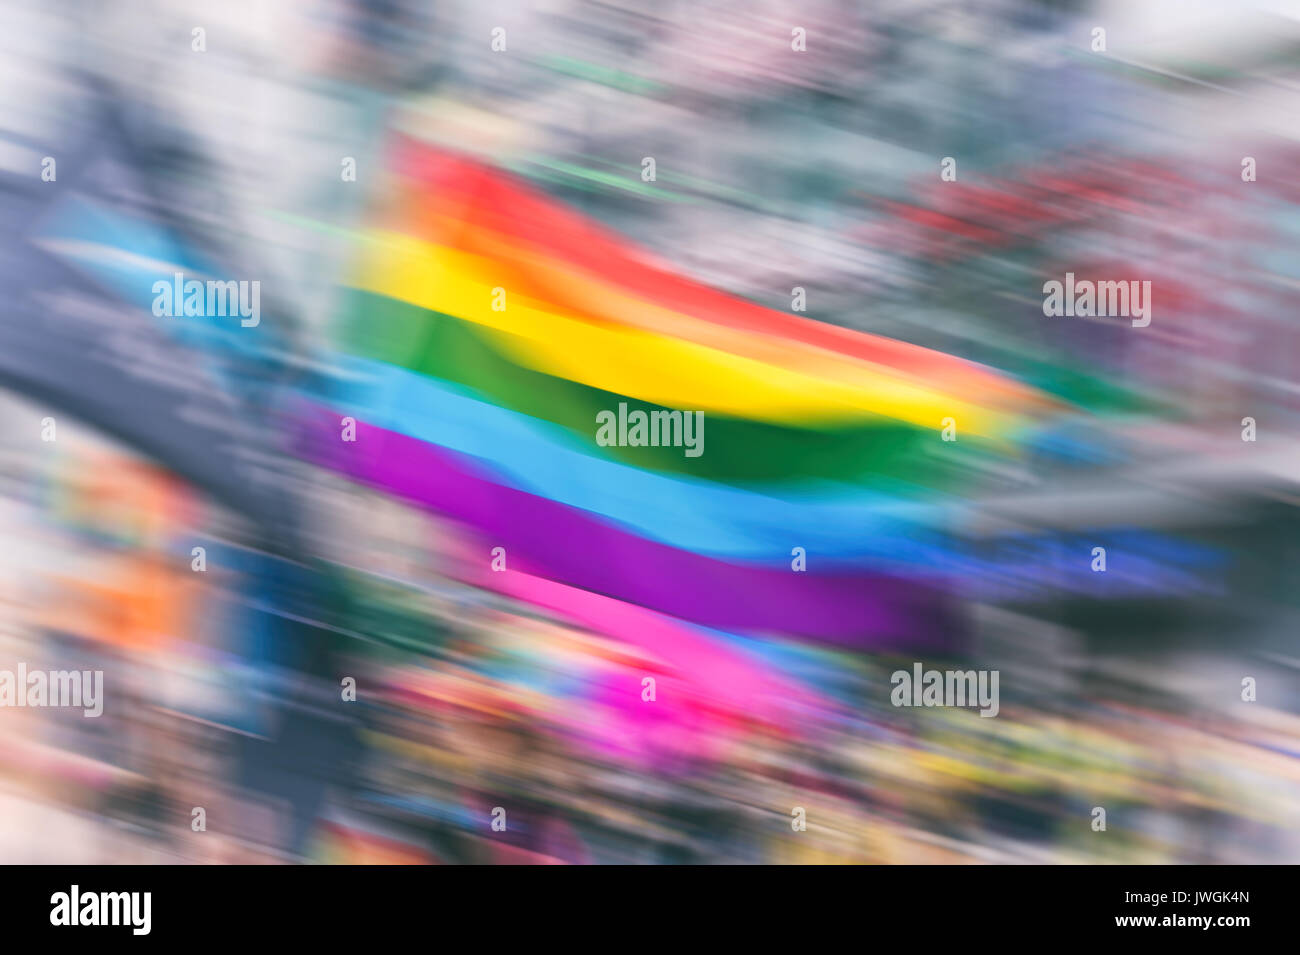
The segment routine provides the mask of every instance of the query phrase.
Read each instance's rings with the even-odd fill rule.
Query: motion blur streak
[[[1284,2],[648,3],[564,1],[99,4],[10,0],[0,18],[0,554],[0,862],[659,863],[1050,863],[1295,862],[1300,844],[1300,612],[1294,578],[1300,498],[1297,290],[1300,286],[1300,15]],[[14,687],[12,674],[102,673],[102,716],[60,691]],[[949,699],[964,674],[996,700]]]

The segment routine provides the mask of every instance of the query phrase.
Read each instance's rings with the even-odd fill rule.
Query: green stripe
[[[379,360],[472,389],[492,403],[563,426],[598,453],[649,470],[674,472],[730,483],[823,479],[904,491],[899,482],[929,488],[946,487],[971,461],[982,443],[965,435],[958,443],[942,443],[938,429],[923,429],[888,419],[877,419],[870,424],[826,429],[792,427],[711,413],[706,416],[706,453],[698,458],[664,456],[654,448],[595,446],[596,412],[615,409],[625,401],[631,410],[653,411],[662,407],[516,365],[490,344],[490,340],[468,322],[375,294],[349,289],[337,337],[340,347],[353,354]]]

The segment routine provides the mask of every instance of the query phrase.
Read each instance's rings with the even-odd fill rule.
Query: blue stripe
[[[596,423],[592,422],[593,443],[588,450],[564,428],[479,400],[472,391],[382,362],[340,355],[330,359],[341,371],[328,400],[340,413],[474,458],[487,478],[595,514],[647,538],[707,555],[788,566],[794,546],[806,548],[810,565],[827,560],[858,565],[866,561],[934,566],[952,557],[921,519],[929,511],[869,492],[815,496],[803,489],[797,498],[778,497],[779,487],[762,493],[687,477],[650,472],[598,456],[594,442]],[[683,449],[663,448],[663,454],[683,453]],[[708,454],[706,418],[703,448]]]

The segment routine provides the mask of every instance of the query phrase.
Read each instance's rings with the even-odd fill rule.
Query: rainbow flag
[[[471,159],[403,140],[394,148],[394,185],[362,235],[337,330],[339,375],[312,408],[305,452],[315,461],[461,523],[481,545],[483,569],[502,546],[506,569],[649,609],[691,624],[735,633],[792,635],[852,647],[947,642],[956,632],[943,582],[947,546],[932,514],[963,454],[1011,447],[1017,430],[1049,405],[1046,397],[986,367],[916,346],[760,307],[682,277],[623,239],[500,171]],[[960,431],[959,443],[943,443],[940,432],[949,417]],[[355,441],[340,440],[342,418],[356,421]],[[490,587],[494,572],[472,577]]]

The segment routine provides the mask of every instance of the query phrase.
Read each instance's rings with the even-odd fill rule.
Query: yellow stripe
[[[926,385],[926,377],[906,368],[843,354],[817,345],[757,331],[730,327],[647,301],[602,278],[521,241],[460,219],[432,214],[415,236],[431,244],[431,254],[437,255],[441,244],[492,263],[495,268],[508,268],[509,289],[521,288],[530,297],[552,303],[551,309],[588,321],[611,321],[835,381],[857,384],[865,370]],[[1024,385],[993,370],[933,352],[929,357],[945,362],[942,374],[947,393],[958,393],[982,407],[1012,407],[1021,412],[1048,406],[1045,397]]]
[[[511,267],[395,232],[366,232],[356,287],[469,321],[488,330],[496,346],[518,364],[604,390],[667,406],[782,422],[834,421],[876,414],[939,430],[943,417],[955,417],[959,431],[983,435],[999,434],[1009,424],[1008,416],[863,363],[856,381],[835,380],[634,328],[590,322],[558,312],[555,305],[510,290]],[[493,310],[494,288],[505,288],[506,309]]]

